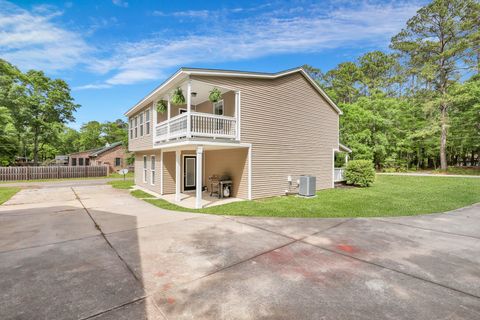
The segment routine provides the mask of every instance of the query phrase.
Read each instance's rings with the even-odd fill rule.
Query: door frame
[[[195,154],[183,154],[182,157],[182,175],[183,187],[183,191],[192,191],[196,190],[197,183],[196,178],[196,168],[197,158]],[[192,158],[195,160],[194,163],[194,178],[195,182],[194,186],[191,186],[187,187],[186,184],[186,169],[187,171],[186,160],[188,158]]]

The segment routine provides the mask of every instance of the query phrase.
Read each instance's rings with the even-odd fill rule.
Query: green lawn
[[[448,167],[447,171],[435,170],[434,169],[433,173],[440,174],[444,174],[463,175],[480,175],[480,168],[478,167],[475,168],[471,167]]]
[[[171,210],[197,212],[226,215],[258,216],[295,217],[366,217],[415,215],[447,211],[472,204],[480,201],[480,179],[464,178],[423,177],[405,176],[377,176],[376,182],[370,188],[341,188],[324,190],[317,192],[317,197],[307,199],[294,196],[283,196],[251,201],[244,201],[198,210],[187,209],[160,199],[146,199],[145,201],[162,208]],[[140,198],[146,197],[144,192]]]
[[[134,184],[134,180],[132,179],[127,179],[125,180],[119,180],[109,181],[108,184],[112,185],[112,187],[119,189],[130,189]]]
[[[13,188],[7,187],[4,187],[0,188],[0,205],[7,201],[8,200],[19,191],[20,191],[20,188],[11,187]]]

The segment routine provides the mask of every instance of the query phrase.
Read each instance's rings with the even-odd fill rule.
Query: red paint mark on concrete
[[[344,244],[340,244],[336,246],[336,248],[342,251],[350,253],[355,253],[359,251],[359,249],[353,246]]]
[[[167,291],[168,290],[171,288],[171,284],[169,283],[163,285],[163,290]]]
[[[165,273],[160,271],[154,274],[156,275],[154,276],[158,277],[162,277],[166,274]]]
[[[167,299],[167,303],[170,304],[174,304],[175,303],[175,299],[171,297],[168,297]]]

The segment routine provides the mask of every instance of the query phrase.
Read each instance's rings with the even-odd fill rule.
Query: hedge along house
[[[341,111],[301,67],[276,73],[264,73],[188,68],[182,68],[125,113],[129,120],[129,150],[135,153],[135,183],[138,187],[164,195],[174,195],[173,199],[181,204],[185,194],[195,198],[195,208],[201,208],[205,202],[201,200],[211,193],[209,176],[228,176],[232,182],[232,196],[241,199],[254,199],[284,194],[289,185],[288,178],[296,180],[298,176],[307,174],[316,176],[316,189],[332,188],[334,184],[334,153],[340,151],[339,136],[339,118]],[[178,97],[179,88],[184,98],[184,103],[174,105],[171,100]],[[220,92],[219,100],[212,103],[208,97],[212,91]],[[163,113],[157,112],[159,101],[164,107]]]

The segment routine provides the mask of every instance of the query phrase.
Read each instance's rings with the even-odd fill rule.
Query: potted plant
[[[209,100],[213,103],[214,103],[218,102],[221,98],[221,92],[218,88],[214,88],[210,91],[209,96]]]
[[[178,87],[174,90],[171,98],[171,102],[176,105],[181,105],[185,104],[185,97],[184,97],[182,89]]]
[[[167,110],[168,105],[166,100],[159,100],[156,105],[157,112],[161,114],[165,113]]]

